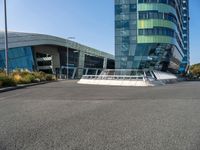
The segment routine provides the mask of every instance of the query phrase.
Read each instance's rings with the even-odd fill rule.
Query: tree
[[[195,64],[190,67],[190,72],[195,76],[199,78],[200,76],[200,62],[199,64]]]

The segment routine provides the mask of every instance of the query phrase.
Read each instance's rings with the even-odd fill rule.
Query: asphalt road
[[[60,82],[52,83],[17,90],[3,93],[0,93],[0,150],[93,150],[200,150],[200,82],[184,82],[165,86],[153,87],[113,87],[89,85],[79,85],[74,81],[64,81]]]

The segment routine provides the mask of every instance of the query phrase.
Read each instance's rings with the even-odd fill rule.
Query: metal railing
[[[114,69],[111,69],[107,70],[103,70],[101,74],[99,75],[83,75],[79,83],[84,84],[91,84],[110,85],[115,85],[134,86],[144,86],[159,85],[163,85],[163,84],[172,82],[172,78],[174,80],[176,79],[174,75],[172,74],[158,71],[148,70],[144,70],[124,69],[120,69],[112,70]]]
[[[115,80],[134,81],[151,81],[156,80],[156,77],[152,74],[154,74],[152,70],[148,70],[142,69],[144,70],[132,69],[105,69],[107,70],[103,70],[100,75],[84,75],[83,74],[82,79],[99,80]]]
[[[131,76],[117,75],[84,75],[83,74],[82,79],[86,79],[101,80],[141,80],[145,81],[147,79],[143,76]]]

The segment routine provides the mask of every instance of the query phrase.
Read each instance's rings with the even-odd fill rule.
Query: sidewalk
[[[45,84],[53,82],[58,82],[56,81],[45,81],[41,82],[35,83],[26,84],[22,84],[12,87],[6,87],[0,88],[0,93],[6,92],[18,89],[26,88],[27,87],[34,86],[38,85]]]

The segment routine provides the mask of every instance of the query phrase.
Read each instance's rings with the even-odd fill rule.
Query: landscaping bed
[[[45,72],[34,72],[26,71],[16,70],[9,74],[9,76],[6,76],[6,73],[4,71],[0,71],[0,88],[6,87],[10,87],[19,85],[23,84],[23,85],[25,84],[38,83],[46,81],[55,81],[56,79],[57,78],[53,75],[44,73]]]

